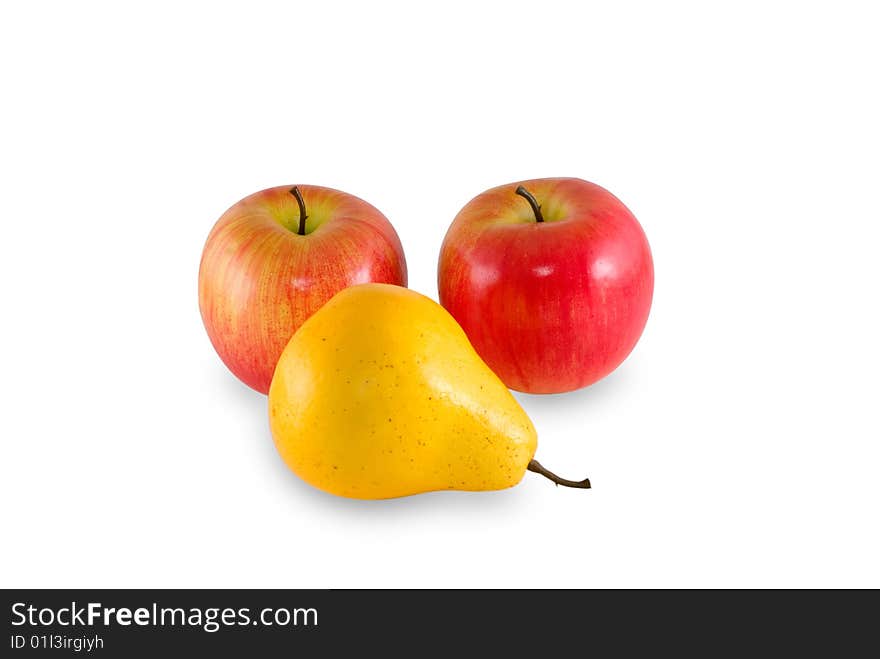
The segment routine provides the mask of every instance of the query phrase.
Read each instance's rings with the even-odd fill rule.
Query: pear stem
[[[516,194],[525,198],[530,205],[534,213],[537,223],[545,222],[541,211],[541,207],[534,196],[520,184],[515,191]]]
[[[298,229],[298,235],[305,235],[306,221],[307,217],[305,204],[298,186],[295,186],[289,191],[295,198],[298,204],[300,215]]]
[[[592,487],[588,478],[581,481],[573,481],[562,478],[551,472],[545,468],[537,461],[533,459],[528,463],[527,470],[541,475],[554,482],[557,486],[561,485],[566,487],[582,489],[589,489]]]

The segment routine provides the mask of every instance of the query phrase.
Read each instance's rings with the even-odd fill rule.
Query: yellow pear
[[[287,465],[308,484],[337,495],[365,499],[390,498],[437,490],[497,490],[517,485],[528,468],[543,474],[560,484],[589,488],[589,481],[572,482],[557,478],[533,460],[537,442],[534,425],[506,387],[476,354],[462,329],[443,307],[426,297],[408,289],[386,284],[363,284],[340,291],[300,327],[288,343],[276,367],[269,393],[270,426],[276,447]]]

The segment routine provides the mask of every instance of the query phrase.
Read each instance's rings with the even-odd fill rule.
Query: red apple
[[[440,253],[438,277],[440,301],[460,324],[481,357],[510,388],[528,393],[559,393],[588,386],[613,371],[634,348],[646,324],[653,293],[653,265],[650,249],[642,228],[622,202],[600,186],[575,178],[544,178],[491,188],[470,201],[457,215],[447,233]]]
[[[212,229],[203,251],[199,274],[199,303],[203,321],[214,348],[230,370],[250,387],[267,394],[279,356],[295,330],[337,292],[355,284],[378,282],[407,286],[407,269],[402,246],[392,225],[375,207],[357,197],[325,187],[304,185],[269,188],[244,198],[224,213]]]

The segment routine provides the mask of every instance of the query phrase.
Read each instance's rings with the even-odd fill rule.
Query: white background
[[[878,376],[880,208],[880,121],[878,20],[873,3],[559,3],[493,3],[213,3],[17,3],[0,9],[0,191],[2,413],[0,585],[8,587],[729,586],[880,586]],[[489,186],[542,176],[577,176],[602,184],[621,198],[642,222],[653,248],[656,270],[655,304],[643,339],[619,371],[591,388],[561,397],[518,396],[539,430],[539,459],[566,477],[591,476],[593,491],[563,490],[530,473],[512,490],[496,493],[438,493],[382,502],[345,501],[309,488],[284,467],[270,440],[265,398],[239,383],[218,360],[202,327],[197,305],[197,269],[204,240],[218,215],[243,195],[278,184],[315,183],[349,191],[377,205],[397,227],[408,257],[411,287],[436,298],[436,257],[447,226],[463,203]]]

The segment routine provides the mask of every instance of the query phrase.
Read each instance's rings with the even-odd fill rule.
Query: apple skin
[[[478,353],[510,389],[530,393],[559,393],[586,387],[612,372],[631,352],[644,330],[652,301],[654,278],[652,255],[643,230],[631,212],[611,193],[595,184],[576,178],[545,178],[494,187],[473,199],[459,212],[446,234],[439,257],[438,280],[440,302],[461,325]],[[521,184],[539,203],[545,221],[538,223],[529,202],[515,192]]]
[[[306,210],[305,236],[298,233],[300,215],[298,203],[289,186],[272,187],[244,198],[225,212],[215,224],[204,246],[199,273],[199,305],[204,325],[215,350],[230,370],[248,386],[267,394],[277,361],[291,336],[302,323],[339,291],[352,285],[375,282],[407,286],[407,267],[401,243],[391,223],[372,205],[350,194],[321,186],[299,185]]]

